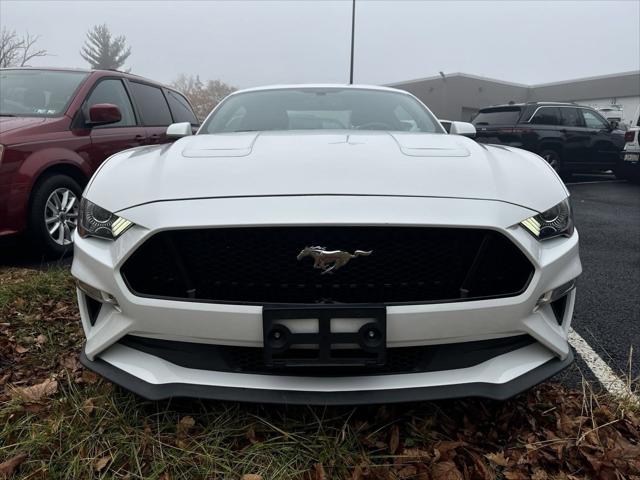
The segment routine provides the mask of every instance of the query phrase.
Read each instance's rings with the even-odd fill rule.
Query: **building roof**
[[[635,76],[638,83],[638,87],[640,90],[640,70],[629,71],[603,75],[594,76],[565,80],[536,84],[525,84],[487,77],[461,72],[447,73],[442,75],[438,75],[384,84],[391,87],[399,85],[404,85],[414,83],[419,83],[427,81],[457,77],[461,77],[519,87],[530,88],[536,88],[553,86],[558,85],[571,84],[579,82],[587,82],[599,80],[616,79],[627,76],[631,77]]]

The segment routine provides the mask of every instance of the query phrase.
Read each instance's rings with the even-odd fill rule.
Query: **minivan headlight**
[[[574,230],[574,226],[572,212],[569,199],[567,198],[550,209],[537,215],[528,218],[520,223],[521,225],[538,240],[544,240],[560,236],[564,236],[568,237],[572,235]]]
[[[85,238],[91,236],[112,240],[116,239],[132,226],[132,222],[116,215],[97,205],[89,201],[83,197],[80,202],[79,215],[77,230],[80,237]]]

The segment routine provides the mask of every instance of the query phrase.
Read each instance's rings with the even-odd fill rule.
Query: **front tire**
[[[73,246],[72,235],[76,227],[78,216],[78,211],[82,190],[79,184],[71,177],[60,174],[55,174],[39,181],[34,188],[31,199],[29,215],[29,231],[31,239],[35,246],[43,251],[46,256],[54,256],[61,257],[71,251]]]

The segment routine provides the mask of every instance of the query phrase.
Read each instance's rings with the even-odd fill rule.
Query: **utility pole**
[[[350,77],[349,84],[353,84],[354,62],[354,45],[355,23],[355,14],[356,0],[352,0],[352,13],[351,36],[351,42],[350,65]]]

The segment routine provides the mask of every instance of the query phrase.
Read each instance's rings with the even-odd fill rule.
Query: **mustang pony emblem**
[[[339,250],[327,251],[325,247],[315,246],[306,247],[296,256],[298,261],[307,256],[311,256],[314,260],[314,268],[322,270],[321,274],[331,273],[345,265],[353,258],[360,256],[369,256],[373,251],[355,250],[354,254],[344,251]]]

